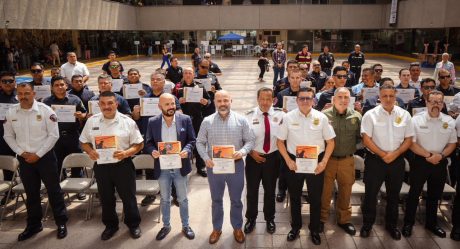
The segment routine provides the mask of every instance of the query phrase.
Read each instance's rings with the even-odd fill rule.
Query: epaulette
[[[283,111],[283,109],[279,107],[274,107],[274,111]]]
[[[243,114],[248,115],[254,113],[254,109],[252,109],[247,111]]]

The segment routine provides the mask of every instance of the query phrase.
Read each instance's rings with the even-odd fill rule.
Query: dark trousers
[[[13,177],[14,172],[7,170],[3,170],[3,175],[4,181],[11,181]]]
[[[196,147],[195,147],[193,151],[193,154],[195,158],[195,165],[198,171],[199,170],[205,170],[205,163],[203,159],[202,159],[197,150]],[[196,135],[198,135],[201,126],[201,122],[204,120],[201,118],[195,118],[192,120],[192,124]]]
[[[365,192],[364,198],[362,206],[363,222],[365,226],[371,226],[374,224],[376,217],[377,196],[380,190],[382,183],[385,183],[387,194],[387,201],[385,215],[385,222],[387,227],[396,227],[398,219],[398,208],[399,196],[404,177],[404,170],[405,164],[403,156],[400,156],[389,164],[385,163],[381,158],[376,155],[368,152],[365,161],[365,170],[364,174]]]
[[[288,188],[287,184],[286,175],[288,170],[289,172],[289,169],[286,164],[284,160],[281,160],[280,164],[278,180],[278,192],[281,193],[285,193]]]
[[[419,197],[423,189],[425,182],[427,183],[426,210],[426,220],[425,227],[432,227],[437,225],[437,207],[443,191],[447,173],[446,171],[447,164],[447,160],[441,161],[438,165],[434,165],[426,161],[425,158],[415,155],[414,163],[411,166],[409,177],[410,185],[410,190],[407,198],[404,223],[410,225],[414,225],[417,208],[419,201]]]
[[[274,85],[275,85],[278,80],[278,79],[282,79],[284,77],[285,67],[279,68],[279,67],[275,65],[273,68],[274,72],[273,86]]]
[[[460,166],[459,168],[457,164],[456,171],[456,178],[457,182],[456,189],[456,195],[454,201],[452,215],[452,224],[456,229],[460,228],[460,184],[458,184],[460,181]]]
[[[262,79],[266,71],[266,67],[264,63],[263,65],[258,65],[260,69],[259,78],[260,78]]]
[[[354,85],[358,84],[359,82],[360,84],[361,68],[362,67],[351,67],[350,70],[351,71],[355,74],[355,80]]]
[[[256,220],[258,212],[258,206],[259,188],[261,180],[264,190],[264,204],[263,208],[265,221],[270,221],[274,219],[275,213],[275,196],[276,180],[278,175],[280,163],[280,156],[278,151],[265,155],[266,161],[263,163],[257,163],[249,154],[246,158],[246,166],[245,170],[246,174],[247,192],[246,201],[247,199],[247,208],[245,216],[248,220]]]
[[[310,219],[309,230],[315,232],[319,232],[320,222],[321,202],[322,192],[324,181],[324,172],[318,175],[312,174],[297,173],[288,169],[286,173],[287,184],[290,196],[291,216],[291,225],[292,229],[301,229],[302,225],[301,208],[302,202],[301,204],[302,191],[305,181],[306,181],[310,203]],[[323,156],[323,153],[319,155],[318,162],[320,162]],[[290,154],[289,156],[295,161],[295,156]]]
[[[53,150],[52,150],[46,154],[35,163],[31,164],[27,163],[22,157],[18,157],[20,164],[19,168],[20,170],[20,177],[24,186],[27,197],[26,203],[27,213],[27,227],[33,228],[41,226],[41,221],[43,217],[40,194],[41,181],[43,182],[47,190],[49,201],[52,208],[56,225],[62,225],[66,223],[68,219],[63,192],[59,184],[59,177],[57,171],[56,157]]]
[[[124,218],[124,222],[128,227],[133,228],[139,226],[141,220],[139,212],[135,193],[136,191],[136,185],[135,178],[136,176],[134,166],[131,159],[126,159],[122,161],[114,164],[107,164],[95,165],[94,170],[95,176],[102,206],[102,220],[105,226],[113,228],[118,227],[118,217],[115,208],[116,208],[116,204],[115,189],[123,202],[123,208],[125,216]]]
[[[61,172],[63,162],[65,157],[73,153],[81,153],[82,151],[79,144],[79,133],[71,134],[62,134],[61,132],[60,137],[56,143],[54,148],[57,160],[58,172]],[[71,177],[78,178],[82,177],[83,168],[80,167],[76,168],[71,168]],[[62,177],[63,180],[67,175],[64,171]]]

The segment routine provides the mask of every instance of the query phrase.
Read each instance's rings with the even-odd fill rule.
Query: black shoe
[[[193,240],[195,238],[195,234],[192,229],[188,226],[189,227],[184,227],[182,228],[182,232],[185,236],[187,238],[190,240]]]
[[[398,228],[394,227],[386,227],[386,230],[390,233],[391,237],[395,240],[400,240],[401,238],[401,233]]]
[[[266,229],[268,233],[273,234],[276,230],[276,225],[274,221],[275,220],[269,220],[271,221],[267,221],[266,224]]]
[[[244,226],[244,233],[247,234],[251,233],[254,229],[256,225],[256,223],[255,219],[248,219]]]
[[[207,173],[205,169],[197,169],[197,174],[198,174],[203,177],[207,177]]]
[[[278,192],[277,196],[276,197],[276,201],[279,202],[283,202],[286,196],[286,193],[284,192],[280,192],[282,191]]]
[[[171,227],[162,227],[158,233],[156,237],[156,240],[163,240],[171,230]]]
[[[371,232],[372,228],[371,226],[367,226],[365,225],[361,228],[360,233],[360,237],[366,238],[369,237]]]
[[[101,235],[101,240],[108,240],[113,237],[113,235],[120,229],[117,227],[106,227],[106,228]]]
[[[347,233],[350,235],[354,236],[356,234],[356,230],[353,224],[349,223],[344,223],[346,224],[336,224],[341,228]]]
[[[321,243],[321,238],[318,232],[310,232],[311,236],[311,241],[312,239],[313,244],[318,245],[322,244]]]
[[[43,229],[42,225],[40,225],[40,226],[32,228],[27,227],[22,233],[18,235],[18,241],[22,241],[26,240],[30,238],[36,234],[42,231]]]
[[[142,233],[141,230],[139,226],[136,227],[130,228],[129,227],[130,234],[133,239],[137,239],[140,238]]]
[[[176,206],[179,207],[179,203],[177,199],[178,198],[173,198],[171,202],[171,204]]]
[[[84,193],[78,193],[77,195],[77,199],[81,201],[86,199],[86,194]]]
[[[432,227],[426,227],[426,229],[430,231],[437,236],[441,238],[445,238],[446,237],[446,233],[442,228],[437,225],[436,225]]]
[[[141,202],[141,206],[147,206],[151,204],[156,200],[156,196],[154,195],[146,195],[144,199]]]
[[[0,202],[0,206],[2,206],[6,204],[11,200],[13,200],[15,198],[15,194],[13,193],[11,193],[9,198],[8,200],[6,195],[5,195]]]
[[[301,230],[293,229],[288,233],[287,237],[287,241],[293,241],[299,237],[300,231]]]
[[[410,237],[412,234],[412,227],[413,227],[412,225],[404,224],[402,228],[401,232],[404,237]]]
[[[320,222],[319,228],[318,232],[319,230],[319,233],[323,233],[324,231],[324,222]]]
[[[66,237],[67,235],[67,229],[66,225],[59,225],[57,231],[57,237],[58,239],[62,239]]]
[[[450,236],[452,240],[459,241],[460,241],[460,227],[455,227],[455,225],[452,229]]]

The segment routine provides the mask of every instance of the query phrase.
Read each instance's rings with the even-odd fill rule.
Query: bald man
[[[244,161],[241,159],[248,154],[254,147],[255,136],[250,127],[248,122],[245,117],[235,112],[231,111],[231,106],[232,100],[230,94],[226,91],[222,90],[215,93],[215,103],[217,112],[205,118],[202,123],[197,139],[197,148],[198,152],[205,162],[207,170],[212,202],[212,215],[213,231],[209,238],[209,243],[213,244],[218,241],[222,233],[223,218],[224,214],[223,209],[223,197],[225,189],[225,185],[227,185],[231,202],[230,218],[232,226],[234,230],[234,238],[238,243],[242,243],[246,240],[244,234],[241,229],[243,224],[242,211],[243,205],[241,199],[244,183]],[[219,153],[212,153],[216,146],[223,146],[228,147],[233,146],[233,150],[227,159],[228,171],[222,170],[222,164],[217,163],[213,157]]]
[[[158,105],[162,112],[162,115],[158,115],[150,119],[148,123],[144,151],[149,154],[154,158],[154,179],[158,181],[160,186],[161,200],[161,207],[163,226],[157,234],[156,239],[160,240],[164,239],[171,230],[170,220],[171,192],[171,185],[174,184],[177,194],[177,199],[179,206],[182,225],[182,232],[189,240],[194,239],[195,235],[189,224],[187,189],[188,182],[187,176],[191,171],[191,159],[196,140],[194,129],[190,117],[176,112],[176,104],[175,97],[169,93],[165,93],[160,96]],[[159,142],[171,142],[175,143],[180,142],[181,147],[177,155],[172,155],[168,152],[168,158],[160,154]],[[169,167],[164,159],[171,159],[172,156],[182,163],[174,164],[178,167]],[[162,145],[162,149],[167,146]],[[173,151],[173,154],[177,152]]]

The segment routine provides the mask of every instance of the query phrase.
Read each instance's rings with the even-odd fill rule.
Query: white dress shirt
[[[457,143],[457,136],[455,126],[455,122],[451,116],[441,113],[438,118],[431,118],[428,113],[425,111],[413,117],[412,120],[414,127],[415,135],[412,142],[415,142],[426,150],[433,153],[441,153],[448,143]]]
[[[67,78],[71,83],[71,79],[73,75],[77,75],[88,76],[90,75],[89,71],[85,64],[81,63],[77,61],[75,64],[72,64],[68,62],[62,65],[61,68],[61,76]]]
[[[278,150],[277,143],[277,137],[276,135],[279,129],[280,124],[285,114],[282,110],[275,110],[272,106],[268,112],[268,117],[270,125],[270,150],[266,153],[263,148],[265,137],[265,117],[259,107],[255,107],[253,110],[246,115],[249,125],[255,136],[255,145],[254,150],[261,154],[269,154],[274,152]]]

